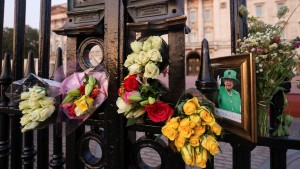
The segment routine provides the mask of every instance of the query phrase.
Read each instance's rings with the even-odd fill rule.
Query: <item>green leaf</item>
[[[279,124],[278,127],[277,131],[278,129],[278,136],[280,137],[284,136],[284,133],[282,124]]]
[[[288,115],[286,115],[284,121],[287,126],[290,126],[292,124],[293,118],[292,116]]]
[[[283,127],[284,135],[287,136],[289,135],[289,132],[287,128],[285,127]]]
[[[137,119],[133,118],[131,118],[127,120],[127,122],[126,127],[130,126],[136,123]]]

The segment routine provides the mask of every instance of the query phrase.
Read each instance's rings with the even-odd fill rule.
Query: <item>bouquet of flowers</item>
[[[279,90],[283,90],[280,86],[284,83],[286,79],[291,79],[294,75],[296,64],[299,60],[299,56],[296,52],[295,48],[299,47],[300,43],[299,38],[292,40],[281,39],[281,35],[285,25],[280,24],[284,17],[288,11],[287,7],[280,8],[277,14],[278,20],[277,24],[273,25],[265,23],[257,18],[248,16],[248,11],[243,5],[239,10],[242,15],[247,16],[249,36],[238,41],[238,46],[237,53],[250,53],[254,54],[256,62],[257,99],[258,127],[260,136],[266,136],[268,131],[268,107],[273,95]],[[290,17],[299,6],[291,13]]]
[[[214,105],[206,100],[199,101],[197,97],[193,97],[193,95],[189,93],[185,93],[178,102],[176,106],[176,115],[169,120],[167,122],[162,128],[162,134],[168,138],[171,142],[175,144],[176,150],[180,152],[184,161],[188,165],[193,166],[197,166],[202,168],[206,168],[206,164],[211,155],[216,155],[219,151],[219,145],[216,139],[216,135],[220,136],[222,129],[216,121],[212,112],[214,112]]]
[[[46,79],[43,79],[33,74],[29,74],[26,78],[13,82],[7,90],[6,95],[12,100],[21,100],[18,107],[22,112],[22,116],[20,122],[22,127],[21,131],[24,132],[34,129],[42,128],[48,125],[52,121],[55,114],[55,104],[56,102],[54,97],[59,96],[59,89],[60,83]]]
[[[160,81],[156,79],[159,73],[163,71],[168,63],[167,52],[162,55],[160,51],[164,52],[163,51],[163,47],[164,43],[162,39],[158,36],[150,36],[147,40],[143,42],[137,41],[132,42],[130,46],[133,52],[127,56],[127,58],[125,61],[124,66],[128,69],[129,73],[125,78],[118,92],[119,96],[116,102],[118,109],[118,113],[123,113],[128,120],[127,122],[127,126],[133,124],[141,117],[147,112],[148,118],[154,122],[161,122],[167,120],[173,113],[172,108],[167,104],[159,99],[166,89]]]
[[[101,72],[90,72],[86,73],[82,72],[83,73],[75,73],[68,77],[62,82],[61,89],[62,94],[65,95],[64,99],[60,106],[60,110],[62,110],[69,119],[82,119],[84,120],[90,116],[104,101],[107,97],[108,82],[108,78],[105,73]]]

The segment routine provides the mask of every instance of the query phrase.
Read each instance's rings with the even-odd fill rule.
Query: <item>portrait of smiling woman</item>
[[[236,89],[235,91],[234,86],[240,83],[238,79],[236,77],[237,74],[236,71],[232,70],[225,70],[224,73],[223,77],[218,77],[218,84],[221,84],[220,81],[223,81],[224,85],[219,87],[217,100],[219,108],[225,110],[233,112],[240,114],[241,112],[241,99],[240,94]]]

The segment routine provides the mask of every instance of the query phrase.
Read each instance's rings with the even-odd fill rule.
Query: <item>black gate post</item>
[[[51,11],[51,0],[41,0],[40,3],[41,3],[40,10],[40,27],[39,48],[39,67],[38,71],[39,76],[45,78],[49,78],[49,59],[50,51],[49,53],[50,41],[50,33]],[[37,137],[37,150],[38,148],[37,157],[37,168],[39,169],[43,169],[48,168],[49,164],[49,128],[46,128],[38,130]]]
[[[24,63],[24,39],[25,29],[26,1],[15,0],[14,20],[14,24],[13,53],[13,74],[14,80],[18,80],[22,78],[23,77]],[[22,136],[20,128],[20,116],[18,115],[12,115],[11,120],[11,168],[21,168],[22,166],[22,161],[21,157],[22,149]],[[14,102],[10,102],[12,107],[16,108]]]
[[[117,99],[118,88],[120,85],[120,66],[121,68],[120,58],[123,57],[123,50],[122,43],[123,45],[124,25],[124,8],[121,0],[111,0],[106,2],[105,7],[105,13],[106,19],[104,19],[104,41],[105,47],[104,54],[107,58],[106,66],[110,75],[109,80],[110,84],[108,93],[110,93],[107,98],[106,103],[104,118],[105,122],[104,128],[105,134],[105,148],[104,152],[105,156],[105,168],[112,169],[120,168],[125,168],[124,163],[124,137],[123,126],[124,125],[119,123],[120,120],[122,123],[122,116],[118,116],[117,109],[115,102]]]

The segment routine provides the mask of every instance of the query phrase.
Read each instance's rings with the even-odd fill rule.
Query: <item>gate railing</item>
[[[184,17],[180,17],[175,20],[166,22],[167,27],[158,27],[161,25],[133,24],[125,24],[130,20],[124,8],[123,1],[117,0],[106,1],[104,15],[110,18],[104,20],[104,43],[106,47],[104,53],[106,66],[110,75],[109,97],[96,113],[81,126],[69,135],[65,137],[58,137],[56,133],[61,131],[63,127],[56,124],[48,128],[21,133],[19,120],[22,114],[17,108],[16,100],[10,100],[5,96],[4,92],[11,82],[22,78],[29,73],[34,72],[33,63],[33,54],[29,52],[27,70],[24,74],[24,38],[26,1],[16,0],[15,5],[14,45],[12,55],[8,53],[4,54],[3,67],[1,67],[0,84],[1,90],[0,99],[0,169],[39,168],[37,169],[54,168],[80,169],[85,167],[92,168],[109,168],[113,169],[122,168],[152,168],[141,159],[140,150],[149,147],[157,151],[161,159],[161,165],[155,168],[185,168],[184,164],[179,153],[173,153],[164,141],[157,136],[161,131],[161,125],[150,123],[137,124],[125,129],[125,120],[123,116],[117,114],[115,103],[118,88],[123,75],[122,65],[125,53],[128,53],[127,46],[136,36],[130,36],[136,32],[141,32],[145,34],[168,34],[170,63],[169,68],[169,88],[171,92],[166,97],[170,103],[175,103],[185,88],[184,57]],[[233,148],[233,169],[251,169],[251,151],[257,146],[265,146],[270,147],[270,161],[272,169],[281,169],[286,168],[286,155],[287,149],[300,149],[299,145],[300,141],[287,138],[258,138],[258,144],[250,143],[232,134],[226,133],[222,141],[229,142]],[[39,64],[38,75],[44,78],[49,78],[50,21],[51,0],[41,0],[41,20],[39,45]],[[244,0],[238,1],[231,1],[232,44],[235,44],[235,40],[245,33],[245,27],[242,23],[236,10],[238,5],[245,2]],[[4,7],[4,1],[0,0],[0,54],[2,54],[2,43]],[[70,36],[68,40],[68,55],[74,56],[76,52],[76,37]],[[61,49],[58,49],[56,67],[60,66],[62,57]],[[145,132],[144,136],[138,138],[136,132]],[[11,55],[13,60],[12,70],[10,62]],[[234,52],[236,46],[232,45],[232,49]],[[208,168],[214,168],[213,164]]]

